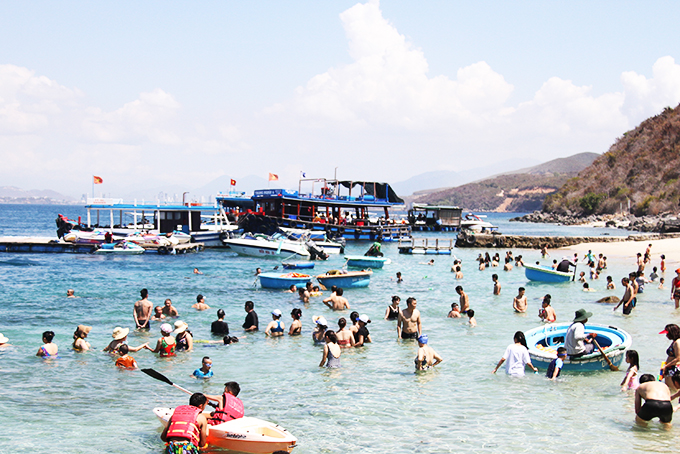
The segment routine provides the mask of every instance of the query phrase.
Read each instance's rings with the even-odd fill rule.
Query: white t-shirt
[[[525,365],[530,362],[530,357],[527,348],[519,344],[510,344],[507,348],[503,356],[505,360],[506,373],[513,376],[525,376]]]
[[[584,352],[586,349],[584,342],[586,338],[585,329],[584,324],[579,322],[574,322],[568,329],[565,338],[565,346],[568,355],[575,355]]]

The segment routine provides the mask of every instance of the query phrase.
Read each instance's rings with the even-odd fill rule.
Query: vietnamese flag
[[[230,185],[233,186],[237,185],[236,184],[236,180],[232,179],[230,181]]]
[[[93,176],[93,184],[103,184],[103,179],[101,177],[97,176]]]
[[[271,173],[269,173],[269,181],[278,181],[278,175]]]

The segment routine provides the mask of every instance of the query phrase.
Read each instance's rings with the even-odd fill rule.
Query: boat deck
[[[98,245],[92,244],[77,244],[60,241],[54,238],[46,237],[0,237],[0,252],[21,253],[64,253],[87,254],[95,252],[98,248]],[[174,247],[162,249],[160,246],[145,246],[146,253],[170,254],[180,254],[203,251],[204,245],[201,243],[186,243],[175,245]]]
[[[451,255],[455,245],[454,239],[426,239],[410,238],[408,239],[400,239],[398,245],[399,252],[403,254],[415,254],[438,255]]]

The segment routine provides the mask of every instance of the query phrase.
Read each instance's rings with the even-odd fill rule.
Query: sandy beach
[[[651,256],[652,258],[652,266],[658,266],[660,261],[660,255],[665,255],[666,259],[666,269],[671,270],[677,268],[680,263],[680,238],[638,241],[626,241],[606,243],[601,242],[583,243],[554,250],[549,252],[553,257],[558,258],[563,255],[570,256],[577,251],[580,259],[589,249],[597,254],[601,253],[610,259],[615,258],[618,260],[625,259],[630,259],[631,266],[635,266],[635,257],[638,252],[644,254],[646,248],[648,244],[652,244]]]

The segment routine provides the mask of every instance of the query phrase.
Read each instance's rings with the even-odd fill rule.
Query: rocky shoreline
[[[617,214],[619,215],[592,215],[585,217],[581,217],[573,215],[563,215],[538,211],[523,216],[510,219],[513,222],[549,223],[565,225],[586,225],[596,227],[609,227],[618,228],[647,233],[671,233],[680,232],[680,220],[677,215],[669,213],[665,213],[655,216],[647,216],[637,217],[633,215]]]

